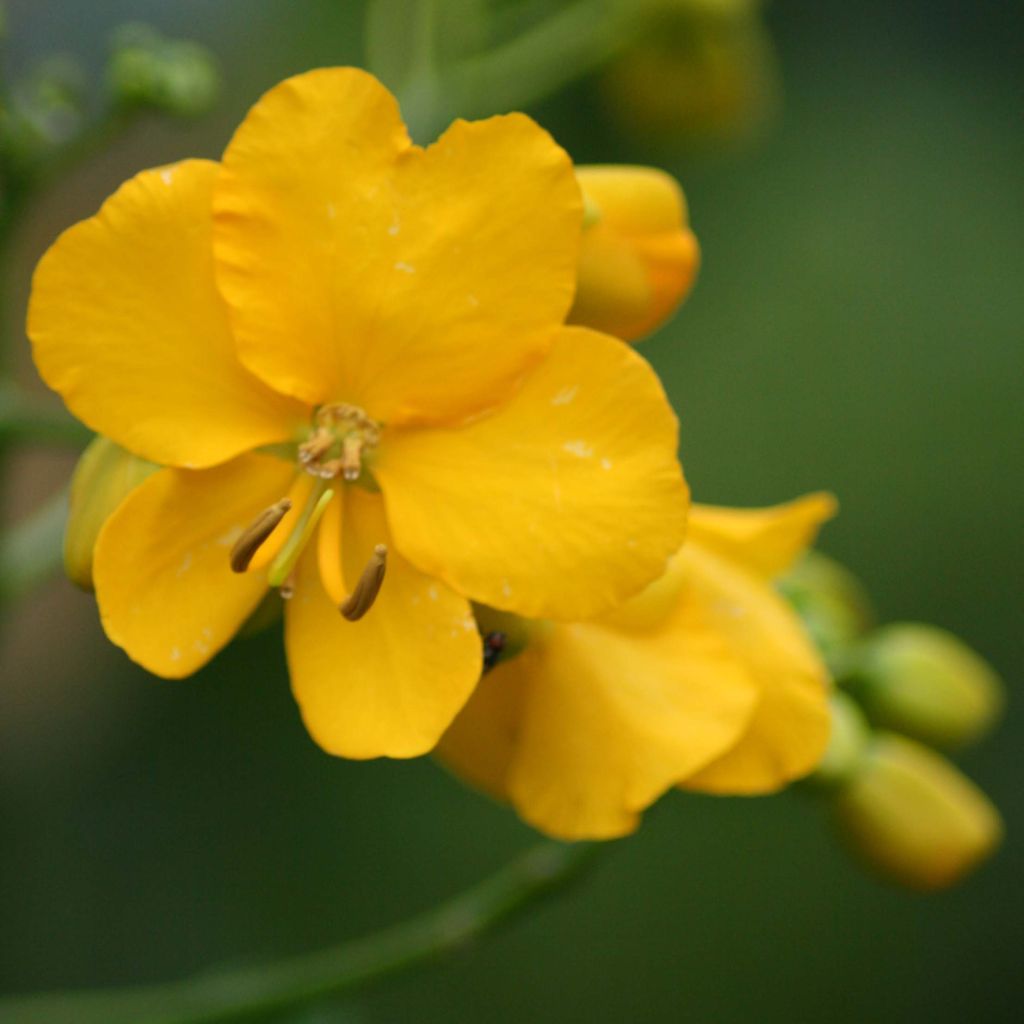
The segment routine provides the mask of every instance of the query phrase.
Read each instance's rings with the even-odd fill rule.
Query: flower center
[[[340,475],[345,481],[355,482],[362,473],[364,457],[376,447],[380,438],[380,425],[373,420],[359,407],[345,403],[321,405],[314,414],[312,430],[308,438],[299,447],[299,461],[308,472],[322,479],[333,479]]]
[[[293,511],[291,498],[285,497],[260,513],[242,533],[232,548],[229,561],[233,572],[242,573],[252,568],[267,568],[267,582],[286,598],[291,597],[298,561],[314,534],[329,504],[340,497],[339,487],[330,483],[340,476],[347,482],[357,482],[363,473],[365,459],[379,443],[381,427],[360,408],[346,403],[322,405],[315,410],[309,436],[298,446],[299,465],[317,479],[302,503]],[[374,549],[354,588],[338,606],[342,617],[355,622],[369,611],[379,594],[386,573],[387,547],[379,543]],[[275,533],[280,534],[280,543],[260,552]]]

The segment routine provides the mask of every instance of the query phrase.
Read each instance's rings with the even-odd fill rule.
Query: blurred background
[[[777,1],[765,12],[782,82],[782,101],[771,101],[772,59],[752,55],[763,105],[719,73],[712,99],[686,115],[694,131],[674,130],[625,65],[589,76],[531,111],[580,162],[653,163],[682,180],[705,257],[699,285],[676,319],[642,349],[662,374],[682,420],[682,459],[698,501],[765,505],[825,486],[839,494],[843,511],[820,545],[862,575],[884,619],[924,619],[953,630],[986,655],[1009,682],[1010,710],[998,734],[960,761],[1004,811],[1009,837],[995,860],[953,893],[919,897],[865,876],[834,841],[821,805],[802,792],[746,802],[670,794],[576,889],[456,958],[305,1021],[717,1021],[947,1022],[1020,1020],[1024,934],[1022,743],[1022,457],[1024,165],[1024,15],[1018,3]],[[272,633],[234,645],[195,679],[160,682],[133,665],[101,635],[93,600],[59,579],[7,613],[0,628],[0,991],[161,981],[222,964],[256,961],[344,940],[424,909],[494,869],[534,838],[510,813],[463,787],[431,761],[354,763],[329,759],[308,740],[288,691],[279,637]],[[32,266],[60,229],[85,216],[135,170],[195,154],[216,157],[250,103],[288,73],[362,59],[363,4],[354,0],[106,0],[9,1],[4,74],[15,77],[45,53],[70,52],[98,78],[112,28],[131,19],[204,43],[220,61],[224,93],[213,113],[197,122],[143,124],[48,191],[20,229],[6,287],[10,361],[27,387],[35,383],[21,326]],[[23,448],[14,459],[5,522],[32,509],[68,476],[71,456]]]

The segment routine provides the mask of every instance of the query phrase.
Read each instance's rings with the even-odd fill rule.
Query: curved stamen
[[[269,538],[284,517],[291,510],[292,504],[290,498],[284,498],[264,510],[243,532],[230,550],[230,566],[235,573],[244,573],[258,550]]]
[[[387,547],[381,543],[375,546],[371,556],[350,596],[338,607],[344,618],[353,622],[363,617],[373,605],[380,591],[386,571]]]

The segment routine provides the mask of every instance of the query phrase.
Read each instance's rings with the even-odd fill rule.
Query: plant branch
[[[197,976],[177,983],[119,991],[46,995],[0,1001],[1,1024],[221,1024],[225,1022],[266,1021],[310,1003],[364,989],[394,974],[434,960],[460,948],[567,886],[591,860],[600,845],[545,842],[531,849],[487,879],[448,902],[420,916],[360,940],[264,966]]]
[[[0,534],[0,606],[30,592],[34,587],[54,574],[60,566],[63,557],[62,538],[67,516],[67,492],[63,489],[24,520]],[[0,1011],[0,1022],[5,1020]]]

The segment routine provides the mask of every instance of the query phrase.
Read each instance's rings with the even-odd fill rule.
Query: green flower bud
[[[866,592],[857,578],[839,563],[815,551],[810,551],[778,581],[778,588],[800,616],[810,636],[835,671],[842,667],[831,662],[841,659],[846,648],[861,636],[873,625],[875,616]]]
[[[128,452],[107,438],[97,436],[85,450],[79,460],[71,482],[68,519],[64,539],[64,561],[66,574],[72,582],[85,590],[93,590],[92,567],[95,542],[104,523],[128,494],[159,467]]]
[[[869,747],[872,736],[870,728],[860,708],[848,695],[838,691],[830,696],[831,728],[829,744],[822,759],[810,780],[828,787],[845,783],[860,770],[861,763]]]
[[[165,39],[148,26],[134,24],[121,27],[115,34],[107,72],[109,88],[118,104],[128,108],[151,108],[182,117],[195,117],[207,111],[215,102],[219,88],[219,81],[213,56],[204,48],[189,41]]]
[[[858,653],[849,685],[872,721],[882,727],[897,730],[929,744],[952,750],[977,740],[989,730],[999,716],[1004,702],[1002,682],[989,665],[957,637],[934,626],[912,623],[898,623],[884,627],[867,638]]]
[[[48,157],[75,137],[81,128],[84,114],[85,96],[84,76],[79,66],[69,58],[56,56],[48,58],[32,69],[27,77],[15,83],[6,104],[0,104],[0,152],[15,176],[29,175]]]
[[[944,757],[909,739],[893,734],[878,733],[853,777],[833,794],[834,809],[839,827],[853,853],[884,877],[913,889],[934,890],[949,887],[968,874],[994,851],[1002,839],[1003,825],[999,813],[987,796]]]

